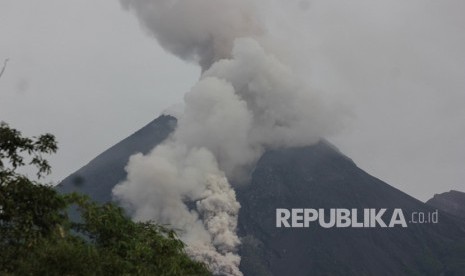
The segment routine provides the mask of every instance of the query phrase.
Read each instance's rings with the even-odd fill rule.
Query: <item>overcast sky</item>
[[[288,61],[312,87],[337,99],[352,115],[344,129],[329,139],[363,169],[399,189],[421,200],[426,200],[434,194],[454,189],[465,191],[465,16],[465,1],[408,0],[365,0],[343,1],[317,0],[313,1],[273,0],[280,11],[275,12],[268,28],[277,38],[286,41],[288,54]],[[122,9],[118,1],[112,0],[21,0],[0,0],[0,62],[9,57],[8,65],[0,81],[0,118],[27,135],[35,135],[46,132],[55,134],[59,142],[59,151],[52,159],[53,173],[52,180],[56,182],[83,166],[94,157],[149,122],[170,106],[182,101],[183,94],[189,90],[199,77],[200,69],[177,59],[159,47],[156,41],[141,29],[135,17]]]

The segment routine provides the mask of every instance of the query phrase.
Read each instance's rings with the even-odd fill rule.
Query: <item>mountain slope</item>
[[[451,190],[451,191],[439,194],[435,194],[434,197],[427,201],[426,204],[444,211],[458,217],[458,218],[465,219],[465,193],[459,191]]]
[[[246,275],[437,275],[465,275],[465,228],[446,213],[440,212],[438,224],[408,224],[408,228],[323,228],[315,224],[308,228],[276,228],[276,208],[324,208],[329,212],[329,208],[356,208],[360,210],[366,208],[401,208],[409,222],[412,212],[435,212],[433,208],[371,176],[359,168],[349,159],[327,142],[323,141],[312,146],[267,151],[260,159],[251,173],[250,183],[236,187],[237,197],[242,206],[239,214],[238,233],[242,237],[241,256],[241,271]],[[111,188],[125,177],[124,167],[130,155],[136,152],[145,153],[168,136],[175,126],[176,119],[168,116],[162,116],[97,157],[84,167],[63,181],[59,188],[60,192],[80,191],[89,195],[95,200],[102,202],[111,200]]]
[[[260,159],[252,176],[252,183],[236,190],[242,206],[239,216],[240,236],[244,237],[241,268],[246,275],[438,275],[443,272],[453,272],[457,260],[461,267],[456,271],[464,271],[465,249],[463,241],[465,231],[444,213],[439,213],[439,224],[408,224],[408,228],[335,228],[325,229],[316,225],[306,228],[275,228],[275,208],[343,208],[360,210],[366,208],[402,208],[408,222],[413,211],[433,212],[434,209],[366,173],[326,142],[321,142],[313,146],[298,148],[269,151]],[[453,250],[463,250],[453,257],[448,254]],[[462,244],[456,249],[458,240],[462,240]]]
[[[96,157],[86,165],[63,180],[56,188],[63,193],[68,193],[76,191],[89,195],[93,200],[101,203],[111,201],[111,191],[116,184],[125,179],[126,175],[125,167],[131,155],[140,152],[145,154],[168,137],[168,136],[174,129],[176,125],[176,120],[174,117],[162,115],[145,126],[130,136],[115,145]]]

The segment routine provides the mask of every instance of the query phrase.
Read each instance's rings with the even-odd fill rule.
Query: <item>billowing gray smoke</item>
[[[242,275],[238,268],[240,261],[237,251],[240,241],[236,233],[238,211],[240,207],[229,181],[240,182],[246,179],[248,170],[267,148],[308,145],[338,128],[334,113],[321,97],[303,85],[295,76],[290,67],[283,64],[271,50],[270,38],[265,29],[260,23],[252,1],[231,0],[122,0],[125,7],[135,12],[143,25],[153,34],[164,48],[186,60],[198,62],[202,69],[201,78],[185,96],[184,112],[179,116],[177,129],[169,139],[146,155],[137,154],[131,157],[126,169],[128,173],[128,179],[114,188],[114,196],[130,210],[136,220],[153,220],[181,230],[181,237],[188,246],[188,253],[194,258],[208,263],[213,273],[221,275]]]
[[[220,59],[229,57],[234,40],[238,37],[254,35],[261,33],[261,28],[256,16],[253,1],[241,0],[196,0],[192,1],[180,0],[121,0],[124,7],[134,11],[148,31],[153,34],[164,48],[183,59],[198,62],[205,71],[212,63]]]

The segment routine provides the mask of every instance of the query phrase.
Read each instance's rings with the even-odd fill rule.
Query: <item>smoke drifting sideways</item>
[[[229,0],[121,0],[124,7],[136,14],[142,25],[168,51],[187,61],[197,62],[202,68],[201,78],[184,97],[184,112],[179,115],[177,129],[165,142],[155,148],[147,155],[137,154],[131,157],[126,168],[128,174],[127,179],[114,188],[113,195],[133,216],[135,220],[152,220],[180,230],[180,237],[187,245],[187,252],[192,258],[207,263],[215,275],[242,275],[239,269],[240,259],[238,252],[240,240],[236,233],[238,213],[240,208],[235,192],[230,183],[240,183],[245,181],[251,168],[266,149],[310,145],[326,135],[332,134],[340,128],[342,115],[337,105],[327,102],[323,96],[302,84],[289,66],[285,65],[272,50],[276,48],[271,35],[262,23],[254,1]]]

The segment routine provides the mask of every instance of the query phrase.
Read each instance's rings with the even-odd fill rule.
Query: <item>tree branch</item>
[[[4,63],[1,71],[0,72],[0,78],[1,78],[6,68],[7,64],[7,63],[9,59],[8,58],[4,60]]]

